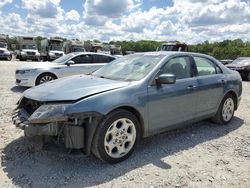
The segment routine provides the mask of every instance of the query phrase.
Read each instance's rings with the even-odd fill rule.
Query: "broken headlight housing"
[[[30,115],[29,122],[33,124],[45,123],[56,122],[67,121],[68,117],[64,113],[66,109],[70,104],[48,104],[40,106],[31,116]]]

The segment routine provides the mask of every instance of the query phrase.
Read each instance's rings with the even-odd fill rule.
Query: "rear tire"
[[[37,79],[36,80],[36,86],[56,79],[58,78],[53,74],[51,73],[45,73],[40,75],[39,75]]]
[[[92,153],[97,157],[103,161],[110,163],[117,163],[122,161],[126,159],[131,155],[135,148],[135,147],[140,139],[140,125],[138,120],[135,115],[128,111],[124,110],[116,110],[105,117],[102,121],[97,128],[95,135],[93,139],[92,148]]]
[[[28,59],[25,59],[20,56],[20,59],[18,60],[22,61],[26,61]]]
[[[246,75],[246,80],[249,81],[250,81],[250,73],[249,71]]]
[[[234,115],[235,108],[236,102],[235,104],[235,99],[230,93],[226,94],[222,101],[216,114],[212,119],[212,121],[218,124],[224,125],[229,123],[233,117]]]

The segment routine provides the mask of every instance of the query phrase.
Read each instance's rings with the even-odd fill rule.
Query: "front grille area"
[[[25,98],[22,98],[21,102],[20,100],[19,108],[21,108],[25,109],[28,114],[31,115],[43,104],[41,102],[30,99],[23,97]]]
[[[35,52],[27,52],[27,55],[35,55]]]
[[[2,50],[0,50],[0,54],[3,54],[5,52]]]

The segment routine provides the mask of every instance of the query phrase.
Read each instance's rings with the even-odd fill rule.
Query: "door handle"
[[[219,82],[223,84],[223,85],[226,84],[227,81],[223,79],[222,78]]]
[[[197,87],[193,85],[190,85],[186,88],[188,89],[192,90],[190,89],[195,89]]]
[[[89,69],[93,67],[91,66],[85,66],[85,68]]]

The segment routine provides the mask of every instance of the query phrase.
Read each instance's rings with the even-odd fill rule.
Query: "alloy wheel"
[[[47,82],[50,81],[54,80],[53,76],[48,75],[44,75],[46,76],[43,76],[40,80],[39,84],[42,84]]]
[[[105,135],[104,140],[104,144],[105,150],[108,155],[113,158],[120,158],[126,155],[132,148],[135,142],[136,138],[136,130],[135,126],[133,122],[127,118],[121,118],[112,123],[108,129]]]
[[[223,120],[227,122],[230,121],[234,113],[234,102],[232,98],[227,98],[224,103],[222,111],[222,114]]]

